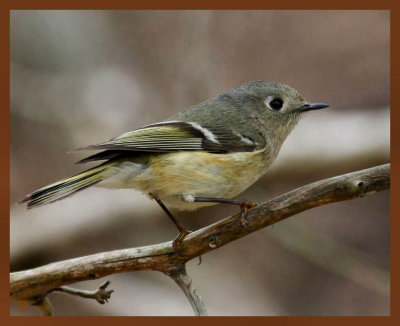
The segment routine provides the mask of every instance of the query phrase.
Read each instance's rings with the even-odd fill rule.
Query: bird
[[[255,202],[234,198],[263,176],[277,156],[283,143],[305,112],[327,108],[327,104],[309,102],[295,89],[285,84],[264,80],[248,82],[219,94],[215,97],[185,109],[160,122],[149,124],[106,141],[76,149],[98,152],[76,162],[80,164],[91,162],[104,161],[98,165],[75,175],[41,188],[25,196],[21,202],[29,208],[36,207],[62,199],[91,186],[118,189],[122,188],[137,189],[156,201],[177,227],[179,234],[173,243],[178,244],[190,231],[185,229],[170,212],[171,208],[182,210],[193,210],[218,203],[238,205],[241,210],[241,222],[246,227],[247,210],[257,205]]]

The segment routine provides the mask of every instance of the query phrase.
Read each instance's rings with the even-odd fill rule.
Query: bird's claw
[[[249,231],[253,231],[254,229],[248,225],[247,214],[248,216],[248,211],[249,209],[254,207],[257,206],[257,203],[249,201],[243,201],[240,205],[241,210],[240,214],[240,218],[241,224],[245,229]]]
[[[173,240],[172,245],[173,248],[176,253],[181,256],[184,256],[184,254],[182,250],[182,242],[187,235],[193,232],[185,229],[183,227],[179,229],[179,233],[180,232],[177,237]]]

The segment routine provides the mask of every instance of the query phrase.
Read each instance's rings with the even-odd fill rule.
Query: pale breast
[[[190,210],[205,206],[214,205],[206,203],[191,203],[184,200],[185,198],[198,197],[232,198],[246,189],[261,177],[267,167],[271,163],[265,148],[254,152],[246,152],[222,154],[214,154],[200,151],[190,152],[186,151],[158,154],[151,154],[146,165],[137,164],[126,160],[114,165],[109,172],[109,177],[97,185],[102,187],[117,188],[136,188],[146,194],[151,193],[165,203],[169,207]]]
[[[182,197],[189,195],[195,197],[232,198],[250,186],[261,177],[265,169],[265,165],[268,164],[268,158],[265,154],[265,149],[254,152],[249,152],[222,154],[213,154],[205,152],[178,152],[154,156],[151,161],[151,169],[147,175],[143,175],[143,184],[145,187],[144,191],[150,192],[171,206],[183,209],[192,209],[207,205],[208,204],[190,203],[185,202]]]

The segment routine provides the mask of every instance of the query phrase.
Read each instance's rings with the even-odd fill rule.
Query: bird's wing
[[[167,121],[158,123],[151,124],[130,132],[125,133],[117,137],[101,143],[78,149],[79,150],[106,150],[107,154],[112,156],[117,151],[154,152],[195,151],[202,151],[222,153],[227,152],[251,151],[255,150],[256,146],[255,142],[251,139],[242,135],[234,133],[225,129],[221,128],[214,130],[208,127],[194,122],[172,121]]]

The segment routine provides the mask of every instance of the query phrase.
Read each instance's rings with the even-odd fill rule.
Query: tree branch
[[[182,266],[190,260],[255,231],[273,224],[308,209],[330,203],[357,198],[365,195],[390,188],[390,163],[380,166],[335,177],[319,181],[302,187],[277,197],[250,210],[247,217],[249,229],[242,227],[239,214],[233,215],[190,234],[184,239],[179,254],[175,253],[172,247],[172,241],[149,246],[111,251],[58,262],[25,271],[10,273],[10,296],[12,300],[28,300],[40,296],[44,296],[56,288],[79,281],[96,279],[115,273],[144,270],[153,270],[171,274],[178,266]]]
[[[208,314],[205,306],[197,290],[193,286],[192,280],[187,273],[184,264],[170,271],[165,273],[172,278],[178,285],[182,290],[189,301],[194,311],[197,316],[207,316]]]

